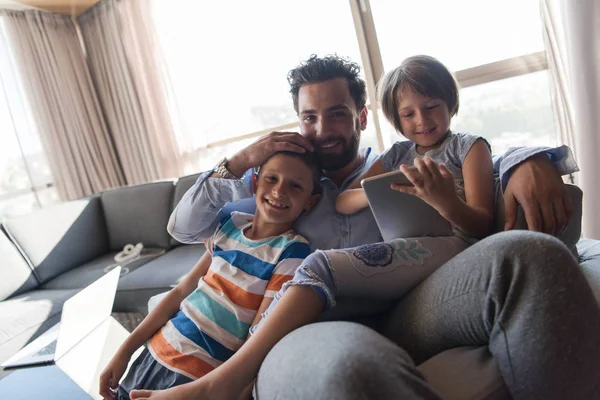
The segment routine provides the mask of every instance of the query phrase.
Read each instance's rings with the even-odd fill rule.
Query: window
[[[193,152],[214,143],[256,132],[266,133],[271,130],[297,122],[297,117],[293,108],[287,80],[287,72],[314,53],[321,55],[333,53],[350,57],[354,62],[360,62],[360,55],[348,0],[323,1],[319,0],[308,0],[292,2],[273,0],[257,2],[236,2],[233,10],[230,2],[188,2],[184,12],[169,1],[155,1],[154,13],[158,36],[169,70],[182,128],[177,137],[183,148],[189,147]],[[220,155],[221,151],[201,151],[204,157],[211,157],[210,164],[214,165]]]
[[[0,210],[0,220],[25,214],[44,205],[58,202],[58,195],[53,187],[53,179],[36,130],[13,60],[5,39],[4,27],[0,16],[0,144]]]
[[[502,1],[456,0],[411,1],[407,0],[370,0],[370,3],[384,66],[388,70],[396,67],[407,57],[419,54],[426,54],[437,58],[453,71],[457,71],[492,62],[544,50],[541,20],[537,0],[506,0]]]
[[[512,146],[556,144],[538,1],[507,0],[502,2],[467,0],[421,2],[405,0],[323,0],[239,2],[186,2],[184,9],[167,0],[154,0],[152,4],[157,35],[166,63],[175,101],[170,105],[182,158],[186,160],[186,174],[210,168],[222,157],[231,155],[272,130],[298,131],[297,117],[293,108],[286,77],[289,70],[311,55],[339,54],[361,64],[371,99],[380,74],[395,67],[409,55],[428,54],[441,60],[455,73],[462,87],[460,113],[453,120],[452,129],[484,135],[491,142],[495,155]],[[19,214],[58,200],[51,173],[7,46],[0,16],[0,79],[0,155],[0,217]],[[384,118],[377,102],[370,104],[367,130],[362,133],[361,145],[379,151],[402,138]]]
[[[461,89],[461,102],[459,112],[452,122],[452,129],[461,132],[472,132],[486,137],[492,146],[493,154],[503,154],[509,147],[522,146],[556,146],[556,136],[553,118],[547,70],[538,72]]]
[[[370,8],[380,50],[379,58],[371,58],[372,63],[380,62],[385,71],[395,68],[407,57],[418,54],[426,54],[436,57],[454,72],[461,86],[459,114],[452,120],[452,129],[482,135],[490,141],[494,154],[500,154],[514,146],[556,146],[556,139],[542,33],[542,24],[537,1],[508,0],[501,2],[484,2],[476,0],[458,0],[450,2],[439,0],[429,2],[369,0]],[[381,133],[386,147],[398,140],[403,140],[381,116]]]

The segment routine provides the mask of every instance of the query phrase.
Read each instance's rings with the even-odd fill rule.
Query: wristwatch
[[[240,179],[240,178],[229,171],[226,166],[228,159],[225,157],[218,163],[214,169],[214,173],[215,172],[223,178],[228,179]]]

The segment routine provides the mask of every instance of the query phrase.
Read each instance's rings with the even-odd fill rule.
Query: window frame
[[[385,72],[380,48],[377,37],[374,20],[369,0],[348,0],[352,15],[361,58],[362,65],[366,83],[367,92],[369,99],[377,99],[376,85]],[[536,72],[549,69],[545,51],[539,51],[472,67],[453,72],[461,89],[464,88]],[[291,123],[240,135],[226,139],[208,143],[205,148],[217,147],[240,140],[259,137],[274,131],[290,129],[298,126],[298,122],[289,122]],[[376,101],[372,101],[367,106],[371,114],[379,153],[390,146],[389,139],[383,134],[380,119],[380,113],[381,105]]]

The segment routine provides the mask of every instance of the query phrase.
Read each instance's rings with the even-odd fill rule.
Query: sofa
[[[63,303],[80,290],[103,275],[107,269],[115,265],[114,256],[128,244],[143,243],[144,247],[140,259],[124,265],[113,307],[113,312],[147,312],[148,298],[169,290],[186,275],[205,251],[204,244],[184,245],[171,238],[166,229],[168,219],[172,210],[198,176],[192,175],[173,181],[162,181],[110,190],[88,198],[63,203],[3,222],[0,232],[0,363],[59,321]]]
[[[140,259],[126,264],[118,286],[113,312],[148,312],[148,304],[153,305],[190,270],[206,249],[202,244],[183,245],[170,237],[166,230],[168,218],[177,203],[197,179],[197,174],[170,181],[163,181],[112,190],[84,199],[64,203],[4,222],[0,229],[0,363],[59,321],[63,303],[75,293],[104,274],[107,268],[115,265],[114,256],[127,244],[144,243],[144,249]],[[496,364],[486,347],[471,348],[461,347],[441,353],[421,364],[419,368],[435,388],[448,399],[510,399]],[[581,192],[576,186],[569,186],[568,190],[575,203],[575,216],[561,238],[579,257],[581,265],[600,303],[600,241],[579,239],[581,228]],[[389,311],[394,302],[347,298],[339,299],[338,306],[323,315],[320,320],[352,320],[377,328],[378,316]],[[502,207],[497,210],[496,230],[502,229]],[[501,197],[497,197],[497,204],[502,205]]]

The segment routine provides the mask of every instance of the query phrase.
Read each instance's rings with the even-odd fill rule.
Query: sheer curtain
[[[125,182],[109,133],[102,117],[99,105],[75,28],[70,18],[36,11],[8,11],[4,12],[4,23],[15,58],[40,135],[43,147],[51,168],[56,187],[63,200],[74,199],[124,184]]]
[[[559,1],[555,0],[540,0],[540,6],[541,16],[544,26],[543,32],[546,55],[548,62],[548,68],[553,107],[558,138],[560,143],[568,145],[576,155],[577,151],[573,124],[573,107],[569,89],[568,66],[568,60],[566,56],[565,28],[563,21],[563,17],[560,7]]]
[[[77,18],[84,41],[88,63],[117,152],[128,184],[137,184],[163,178],[179,177],[181,173],[177,144],[168,111],[166,86],[162,73],[162,60],[155,44],[153,24],[147,10],[148,2],[139,0],[104,0]]]
[[[31,111],[13,54],[8,43],[4,27],[4,18],[0,11],[0,170],[0,221],[28,213],[40,206],[57,202],[59,198],[45,153],[42,147],[39,132]]]
[[[542,9],[547,37],[547,49],[549,56],[549,66],[553,75],[558,118],[562,130],[560,137],[573,148],[581,170],[578,175],[578,183],[584,192],[583,213],[583,236],[600,240],[600,214],[597,206],[600,202],[600,187],[597,176],[598,165],[597,160],[600,153],[600,135],[598,131],[600,124],[600,59],[600,2],[593,0],[541,0]]]

